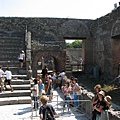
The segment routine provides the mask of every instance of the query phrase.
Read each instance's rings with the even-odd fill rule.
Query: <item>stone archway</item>
[[[59,30],[61,33],[63,38],[66,39],[79,39],[83,40],[82,49],[83,53],[82,51],[82,58],[85,64],[89,66],[90,65],[94,62],[93,57],[94,59],[93,54],[94,49],[93,44],[93,38],[91,36],[90,31],[86,23],[81,20],[82,21],[78,20],[74,21],[75,20],[69,20],[65,22],[64,22],[61,26]]]
[[[119,70],[120,56],[120,20],[118,19],[113,25],[111,33],[112,43],[112,62],[113,60],[112,69],[113,75],[117,76],[119,72],[118,68]]]
[[[32,66],[33,70],[33,76],[36,76],[37,74],[37,64],[39,60],[43,57],[50,56],[54,58],[55,60],[56,71],[60,71],[65,70],[65,60],[66,60],[65,56],[65,52],[61,52],[51,51],[37,51],[33,58],[33,68]]]

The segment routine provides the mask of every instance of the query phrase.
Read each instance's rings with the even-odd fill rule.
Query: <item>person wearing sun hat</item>
[[[24,67],[23,66],[24,61],[25,63],[25,54],[23,50],[22,49],[18,57],[18,59],[20,64],[20,68]]]
[[[112,100],[111,96],[107,95],[107,97],[106,95],[104,99],[106,103],[106,105],[103,110],[101,114],[101,120],[109,120],[109,116],[108,111],[110,108],[111,104],[111,100]]]
[[[101,90],[101,86],[102,85],[99,84],[95,85],[94,89],[95,91],[94,96],[92,100],[92,107],[94,107],[96,105],[96,101],[100,98],[98,98],[98,94]],[[93,108],[92,114],[92,120],[96,120],[96,113]]]
[[[103,110],[106,105],[106,103],[104,99],[105,95],[105,92],[101,90],[98,94],[98,98],[100,98],[96,101],[96,105],[93,107],[96,113],[96,120],[101,120],[101,114]]]

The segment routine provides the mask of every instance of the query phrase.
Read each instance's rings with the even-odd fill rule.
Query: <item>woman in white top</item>
[[[6,78],[4,82],[5,82],[4,85],[5,89],[6,87],[7,83],[10,87],[11,89],[11,93],[13,91],[13,87],[11,86],[12,74],[10,70],[11,69],[7,67],[7,68],[4,74],[6,75]]]
[[[23,50],[22,50],[19,55],[18,57],[20,64],[20,68],[24,67],[23,66],[23,62],[25,61],[25,54]]]
[[[64,95],[64,100],[65,100],[64,105],[63,105],[63,111],[65,107],[65,104],[67,104],[68,110],[69,110],[69,105],[71,101],[67,101],[67,100],[71,100],[71,95],[70,95],[72,91],[72,89],[70,85],[70,82],[69,81],[66,81],[65,86],[62,86],[62,91]],[[67,101],[67,102],[66,101]]]

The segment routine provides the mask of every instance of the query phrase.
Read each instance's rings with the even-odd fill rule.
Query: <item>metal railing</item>
[[[59,115],[55,115],[55,118],[60,118],[62,115],[62,117],[77,116],[84,116],[90,120],[91,118],[92,109],[91,105],[91,101],[89,100],[74,100],[74,102],[78,102],[78,106],[72,106],[72,100],[65,100],[60,97],[60,95],[53,95],[52,94],[53,98],[52,101],[48,101],[48,104],[51,104],[52,102],[52,105],[58,114]],[[41,105],[40,104],[39,96],[37,100],[35,101],[32,99],[31,100],[31,120],[32,120],[36,117],[39,117],[39,109]],[[33,107],[35,103],[36,102],[38,103],[36,105],[38,104],[40,106],[36,106],[36,110],[35,108],[34,110]],[[64,105],[64,104],[68,107],[63,107]],[[47,95],[48,97],[52,95],[48,95]]]
[[[72,72],[83,71],[84,71],[84,64],[80,65],[81,64],[71,64],[72,70]]]

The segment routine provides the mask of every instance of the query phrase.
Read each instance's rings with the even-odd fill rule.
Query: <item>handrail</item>
[[[77,114],[73,114],[76,116],[82,116],[83,115],[89,118],[90,120],[91,118],[92,109],[91,104],[91,100],[74,100],[74,102],[79,102],[79,106],[81,106],[80,109],[81,107],[81,112],[83,113],[79,114],[81,113]],[[61,112],[57,115],[54,116],[56,117],[60,117],[66,115],[64,114],[65,112],[63,108],[63,104],[66,103],[68,105],[69,102],[70,104],[71,100],[61,100],[63,99],[59,100],[61,99],[58,100],[59,95],[52,95],[54,97],[53,100],[51,102],[56,102],[56,105],[54,107],[56,106],[56,110],[60,109]],[[35,109],[35,115],[33,115],[34,110],[33,109],[33,102],[31,97],[31,118],[35,117],[39,117],[38,113],[37,115],[38,111],[37,110],[39,109]],[[71,106],[70,110],[71,112],[71,110],[74,111],[78,110],[77,107],[73,107],[73,109]],[[49,97],[50,96],[52,96],[50,95],[45,95]],[[39,102],[40,104],[39,98],[37,102]],[[84,113],[82,109],[86,110],[84,111]],[[39,97],[42,96],[41,94]],[[56,97],[56,100],[54,100],[55,99]]]

